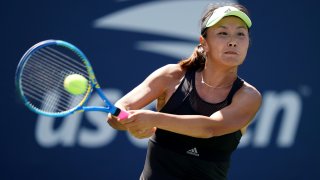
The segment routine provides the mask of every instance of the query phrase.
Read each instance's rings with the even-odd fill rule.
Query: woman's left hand
[[[125,125],[126,128],[127,126],[127,130],[135,137],[140,139],[145,138],[147,138],[151,136],[155,133],[156,129],[155,120],[156,116],[155,116],[157,112],[152,111],[148,110],[130,110],[129,112],[128,110],[129,116],[127,119],[121,120],[120,121],[121,124]]]

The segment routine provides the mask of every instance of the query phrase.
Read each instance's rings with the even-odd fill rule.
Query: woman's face
[[[201,40],[205,41],[202,43],[208,60],[210,61],[213,60],[214,62],[233,67],[242,64],[246,56],[249,45],[249,36],[248,29],[246,25],[240,18],[233,16],[227,16],[221,20],[216,24],[208,29],[206,38]]]

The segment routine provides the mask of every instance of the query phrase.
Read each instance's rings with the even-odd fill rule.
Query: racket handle
[[[120,109],[120,113],[116,116],[121,120],[128,118],[129,113],[125,111]]]

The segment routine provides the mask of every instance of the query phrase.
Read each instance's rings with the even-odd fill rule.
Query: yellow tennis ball
[[[64,87],[66,91],[74,95],[78,95],[83,94],[87,91],[88,81],[86,78],[81,75],[77,74],[70,74],[72,75],[68,75],[64,80]]]

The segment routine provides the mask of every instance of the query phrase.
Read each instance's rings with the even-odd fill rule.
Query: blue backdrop
[[[23,54],[29,47],[37,42],[48,39],[60,39],[68,41],[76,45],[85,52],[91,61],[99,81],[110,100],[115,101],[141,82],[149,73],[166,64],[173,63],[190,55],[197,42],[199,34],[199,19],[207,3],[216,1],[183,0],[157,1],[134,0],[86,1],[24,1],[12,0],[1,2],[1,64],[2,87],[1,92],[1,134],[0,162],[1,168],[0,179],[46,179],[50,180],[63,179],[121,179],[126,180],[138,178],[143,166],[146,150],[146,140],[133,139],[124,132],[115,131],[109,127],[105,121],[105,114],[96,112],[84,113],[56,119],[39,116],[28,111],[21,102],[14,87],[14,73],[19,60]],[[320,176],[319,165],[320,142],[317,132],[320,122],[316,113],[319,106],[318,83],[319,38],[318,1],[314,0],[306,1],[277,0],[261,1],[240,0],[240,3],[248,7],[253,21],[253,27],[251,31],[251,46],[246,60],[239,70],[242,78],[255,85],[263,93],[263,105],[241,142],[240,146],[232,158],[233,163],[230,172],[230,179],[262,180],[277,179],[316,179]],[[89,103],[97,105],[102,104],[95,95]],[[153,103],[145,108],[153,108]]]

